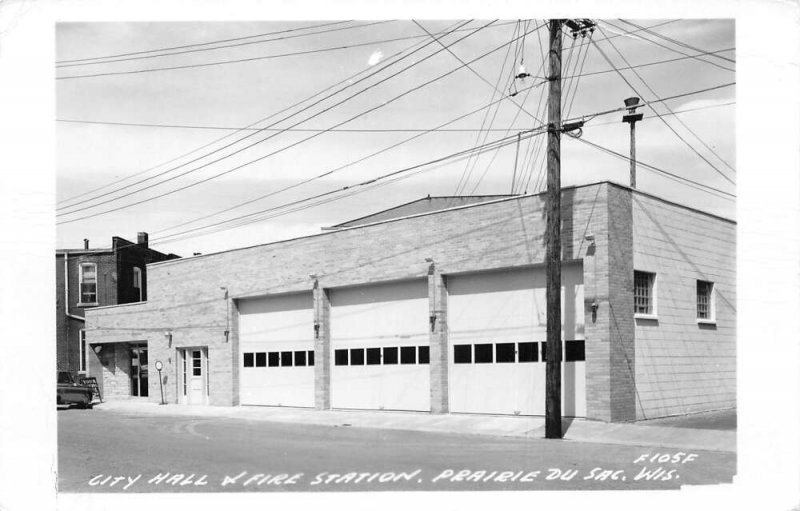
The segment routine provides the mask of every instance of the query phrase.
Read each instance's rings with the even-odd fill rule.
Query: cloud
[[[368,60],[368,64],[369,66],[373,66],[377,64],[382,60],[384,55],[383,55],[382,51],[378,50],[375,50],[370,56]]]

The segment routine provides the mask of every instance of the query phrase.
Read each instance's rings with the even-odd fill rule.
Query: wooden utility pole
[[[546,329],[546,369],[545,438],[562,438],[561,415],[561,315],[560,292],[561,288],[560,193],[560,143],[561,121],[561,89],[562,19],[549,21],[549,82],[547,168],[547,195],[545,240],[546,244],[546,272],[547,276],[546,299],[547,318]]]

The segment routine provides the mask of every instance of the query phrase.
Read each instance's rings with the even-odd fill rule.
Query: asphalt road
[[[199,492],[465,490],[561,490],[678,489],[683,485],[730,483],[736,468],[735,454],[698,451],[678,454],[679,450],[546,440],[381,430],[280,423],[228,418],[139,415],[114,411],[68,409],[58,411],[59,492]]]

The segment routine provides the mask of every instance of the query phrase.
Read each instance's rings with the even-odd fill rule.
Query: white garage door
[[[450,375],[449,385],[450,411],[455,412],[532,415],[545,415],[546,278],[544,268],[492,272],[448,277],[448,312]],[[565,416],[585,416],[585,375],[582,267],[579,263],[562,267],[562,335],[564,350],[562,354],[562,412]]]
[[[331,406],[337,408],[404,410],[430,410],[428,312],[427,281],[420,280],[333,290],[331,294],[331,333],[332,347]]]
[[[311,293],[294,294],[242,300],[239,304],[240,376],[240,403],[247,405],[264,405],[310,407],[314,406],[313,298]]]

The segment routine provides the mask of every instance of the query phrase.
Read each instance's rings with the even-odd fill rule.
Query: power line
[[[154,187],[196,171],[235,155],[269,139],[273,138],[289,128],[295,127],[328,111],[346,102],[412,67],[428,59],[439,52],[431,54],[390,76],[381,80],[314,114],[309,117],[281,130],[274,134],[236,150],[222,157],[156,183],[133,191],[92,205],[66,212],[61,214],[71,214],[111,202]],[[379,68],[371,72],[366,76],[322,98],[294,113],[277,121],[272,122],[268,127],[272,127],[299,114],[344,91],[362,82],[430,45],[433,41],[429,42],[392,62],[386,62]],[[264,128],[214,150],[199,157],[155,175],[106,193],[88,200],[94,200],[131,187],[167,174],[173,171],[224,150],[257,134]],[[62,208],[72,208],[88,201],[87,199]],[[465,26],[469,21],[459,24]]]
[[[386,68],[386,63],[378,71],[372,70],[370,66],[338,82],[333,84],[302,100],[267,116],[252,123],[243,128],[235,128],[237,132],[247,130],[258,124],[296,107],[317,97],[342,84],[347,83],[358,76],[368,71],[372,71],[372,75]],[[125,181],[132,178],[146,173],[157,168],[171,163],[201,150],[236,134],[232,133],[219,138],[172,159],[126,177],[112,182],[100,187],[66,199],[59,201],[59,204],[71,201],[77,198],[82,197],[94,192]],[[384,62],[388,62],[424,42],[419,42],[413,44],[406,48],[387,57]],[[159,175],[163,175],[176,169],[189,164],[203,157],[187,162],[172,169],[163,172]],[[252,128],[256,131],[268,131],[276,122],[264,128]],[[208,156],[228,147],[234,144],[231,144],[206,154],[202,157]],[[351,83],[336,93],[341,92],[361,81],[360,79],[359,82]],[[446,31],[455,27],[460,23],[455,23],[446,29]],[[144,182],[158,176],[154,176],[133,184]],[[71,207],[87,201],[82,201],[65,207]],[[116,191],[128,188],[133,185],[131,185],[115,190]],[[237,143],[248,137],[244,137],[234,142]],[[305,109],[294,113],[295,116],[305,110]],[[432,43],[429,42],[421,46],[424,47]],[[94,198],[96,199],[109,194],[105,194]]]
[[[212,41],[200,43],[194,43],[185,45],[169,47],[165,47],[148,50],[116,54],[94,57],[90,57],[75,59],[68,59],[56,61],[57,64],[62,63],[81,62],[81,61],[120,57],[156,52],[188,48],[198,46],[202,46],[236,41],[286,33],[297,31],[336,25],[350,22],[354,20],[340,21],[291,29],[269,32],[247,36]]]
[[[395,20],[387,20],[385,21],[372,22],[346,27],[340,27],[312,32],[263,40],[243,42],[207,48],[200,48],[148,55],[117,58],[109,60],[100,60],[93,62],[86,62],[66,63],[56,66],[57,69],[80,66],[103,64],[163,57],[199,52],[211,51],[235,47],[279,41],[327,33],[366,27],[382,24],[389,23]],[[329,24],[321,26],[328,26]]]
[[[423,132],[379,150],[353,161],[322,173],[318,175],[246,201],[239,203],[227,208],[175,225],[154,232],[157,233],[167,231],[188,225],[207,218],[213,217],[276,195],[283,192],[290,190],[311,182],[331,175],[344,169],[363,162],[373,157],[384,153],[418,138],[432,132],[437,132],[442,131],[443,127],[454,123],[483,110],[488,110],[493,104],[498,103],[506,99],[502,97],[479,108],[461,115],[437,126],[423,131]]]
[[[349,49],[366,46],[370,46],[383,43],[402,41],[412,39],[419,39],[426,36],[418,35],[376,40],[366,42],[330,47],[271,55],[218,61],[204,63],[141,69],[137,70],[123,71],[56,77],[56,80],[60,80],[109,76],[118,75],[127,75],[163,71],[175,70],[250,62],[262,60],[304,55]]]
[[[637,166],[640,165],[644,168],[664,175],[689,185],[697,189],[712,193],[720,194],[729,200],[735,199],[736,195],[692,180],[662,169],[650,164],[642,162],[637,158],[636,162]],[[574,139],[582,142],[626,161],[630,161],[629,157],[605,147],[580,137],[570,137]]]
[[[638,33],[637,38],[655,45],[665,49],[674,53],[677,53],[688,57],[688,54],[647,38]],[[698,56],[693,57],[694,58],[699,61],[730,72],[735,72],[735,70],[711,61],[704,59]],[[616,28],[618,30],[624,30],[623,28],[619,27],[608,22],[604,22],[609,26]],[[640,30],[647,30],[644,28]]]
[[[630,21],[621,18],[620,21],[633,26],[657,37],[693,51],[701,52],[705,51],[689,44],[654,31],[649,28],[643,27]],[[735,64],[735,60],[724,56],[714,55],[718,58]]]
[[[660,114],[656,109],[652,109],[653,111],[672,132],[686,145],[696,154],[719,174],[730,183],[735,185],[735,182],[726,175],[714,165],[698,151],[675,130]],[[633,91],[637,96],[642,97],[642,96],[624,76],[619,70],[617,70],[619,75]],[[616,69],[613,63],[601,48],[596,44],[594,44],[609,64]],[[625,61],[624,57],[614,45],[610,43],[621,57]],[[658,98],[658,96],[645,82],[645,86]],[[641,78],[634,70],[637,77]],[[602,32],[602,28],[598,29]]]
[[[198,185],[215,178],[235,171],[243,167],[262,160],[266,158],[307,141],[323,133],[321,132],[260,157],[205,179],[194,182],[174,190],[163,193],[159,195],[108,210],[78,218],[61,222],[59,223],[69,223],[85,219],[94,217],[140,204]],[[443,78],[463,68],[463,66],[459,66],[435,78],[402,93],[368,110],[354,116],[331,127],[338,127],[357,118],[387,105],[417,90]],[[505,46],[512,43],[505,43],[473,59],[468,63],[473,63],[491,54]],[[451,46],[472,35],[495,22],[493,21],[480,27],[471,33],[451,43]],[[438,53],[439,51],[411,65],[416,65]],[[381,81],[385,81],[395,76],[393,75]],[[394,75],[404,71],[402,70]]]

